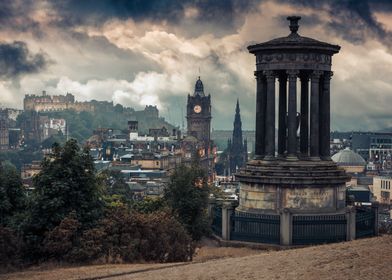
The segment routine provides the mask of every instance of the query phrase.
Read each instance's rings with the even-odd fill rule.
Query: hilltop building
[[[65,95],[49,95],[43,90],[42,95],[26,94],[24,100],[24,110],[27,111],[45,112],[56,111],[73,110],[77,112],[87,111],[88,112],[94,112],[97,110],[111,110],[113,107],[113,102],[103,101],[98,101],[94,100],[82,102],[75,101],[75,97],[70,92]]]

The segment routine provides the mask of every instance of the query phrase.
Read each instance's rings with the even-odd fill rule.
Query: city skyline
[[[240,99],[243,130],[254,130],[255,100],[254,58],[246,49],[247,45],[289,35],[288,23],[281,19],[293,14],[301,15],[299,34],[340,45],[343,49],[334,58],[334,76],[332,84],[331,117],[333,130],[376,130],[392,126],[392,114],[389,107],[392,100],[392,4],[388,1],[216,1],[102,1],[70,1],[54,3],[47,1],[6,1],[0,4],[1,23],[0,32],[0,65],[4,65],[0,71],[0,105],[21,108],[24,94],[40,94],[44,89],[50,94],[65,94],[70,91],[80,101],[92,99],[105,100],[140,109],[147,105],[157,105],[162,115],[175,125],[181,125],[184,119],[187,94],[193,93],[195,83],[199,74],[204,84],[206,93],[211,93],[212,117],[212,129],[231,129],[236,98]]]

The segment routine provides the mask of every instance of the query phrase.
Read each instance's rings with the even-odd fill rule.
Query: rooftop
[[[346,166],[364,166],[366,165],[366,161],[358,154],[348,148],[344,148],[346,149],[340,151],[334,155],[332,156],[332,160],[339,165]]]

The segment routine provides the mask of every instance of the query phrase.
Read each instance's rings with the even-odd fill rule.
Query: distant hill
[[[83,111],[78,112],[73,110],[51,111],[46,111],[37,113],[41,116],[45,116],[52,118],[65,119],[67,123],[67,132],[69,133],[69,137],[77,139],[79,142],[83,142],[93,135],[93,130],[100,128],[109,128],[122,131],[126,134],[127,130],[127,125],[129,120],[137,120],[139,123],[139,134],[148,134],[150,128],[156,128],[154,129],[165,127],[170,132],[176,127],[169,123],[165,119],[159,116],[159,111],[156,106],[146,106],[143,110],[137,111],[132,108],[122,107],[124,106],[118,104],[114,106],[106,106],[93,112]],[[19,123],[18,125],[22,126],[22,122],[32,117],[30,111],[26,111],[18,117]]]

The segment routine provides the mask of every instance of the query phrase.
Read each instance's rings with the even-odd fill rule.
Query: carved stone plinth
[[[236,211],[244,211],[266,213],[274,213],[278,214],[282,209],[290,209],[299,212],[333,212],[344,208],[346,199],[345,190],[345,182],[349,179],[344,170],[339,167],[332,161],[299,161],[277,160],[273,161],[255,160],[251,160],[236,176],[240,183],[240,205]]]

